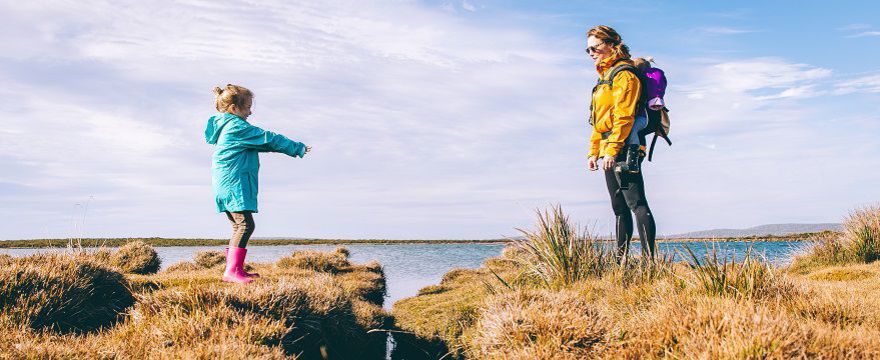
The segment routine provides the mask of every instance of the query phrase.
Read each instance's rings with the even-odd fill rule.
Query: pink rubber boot
[[[255,280],[246,275],[243,270],[243,266],[247,251],[247,249],[243,248],[234,247],[227,252],[226,261],[226,268],[222,280],[226,282],[245,283],[249,283]]]
[[[244,266],[243,264],[242,267],[242,272],[247,276],[251,278],[260,278],[260,275],[257,273],[249,273],[245,271]],[[225,253],[228,258],[229,249],[228,245],[225,249]]]

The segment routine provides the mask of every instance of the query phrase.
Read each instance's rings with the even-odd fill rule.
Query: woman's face
[[[589,36],[587,40],[587,46],[586,50],[589,56],[594,60],[594,64],[598,65],[601,61],[611,55],[611,47],[607,44],[601,40],[593,36]]]

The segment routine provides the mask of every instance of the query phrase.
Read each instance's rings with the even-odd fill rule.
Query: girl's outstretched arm
[[[238,142],[244,146],[250,148],[263,152],[277,152],[286,154],[293,157],[303,157],[307,151],[307,146],[302,143],[294,141],[280,134],[264,130],[258,127],[248,124],[244,124],[242,128],[237,131]]]

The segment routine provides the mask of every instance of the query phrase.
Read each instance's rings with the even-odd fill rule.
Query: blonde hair
[[[254,96],[250,89],[240,86],[231,84],[227,84],[224,88],[218,87],[214,87],[213,92],[215,96],[215,106],[218,112],[228,112],[233,105],[242,110],[248,102],[251,102]]]
[[[621,58],[628,59],[631,57],[628,46],[624,44],[620,35],[612,28],[604,25],[600,25],[590,29],[587,33],[587,37],[593,36],[604,43],[609,44],[612,48],[612,52],[617,56]]]

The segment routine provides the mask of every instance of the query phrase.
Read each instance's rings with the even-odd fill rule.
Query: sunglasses
[[[587,47],[585,50],[587,54],[593,53],[598,51],[598,49],[600,46],[606,44],[603,42],[596,45]]]

